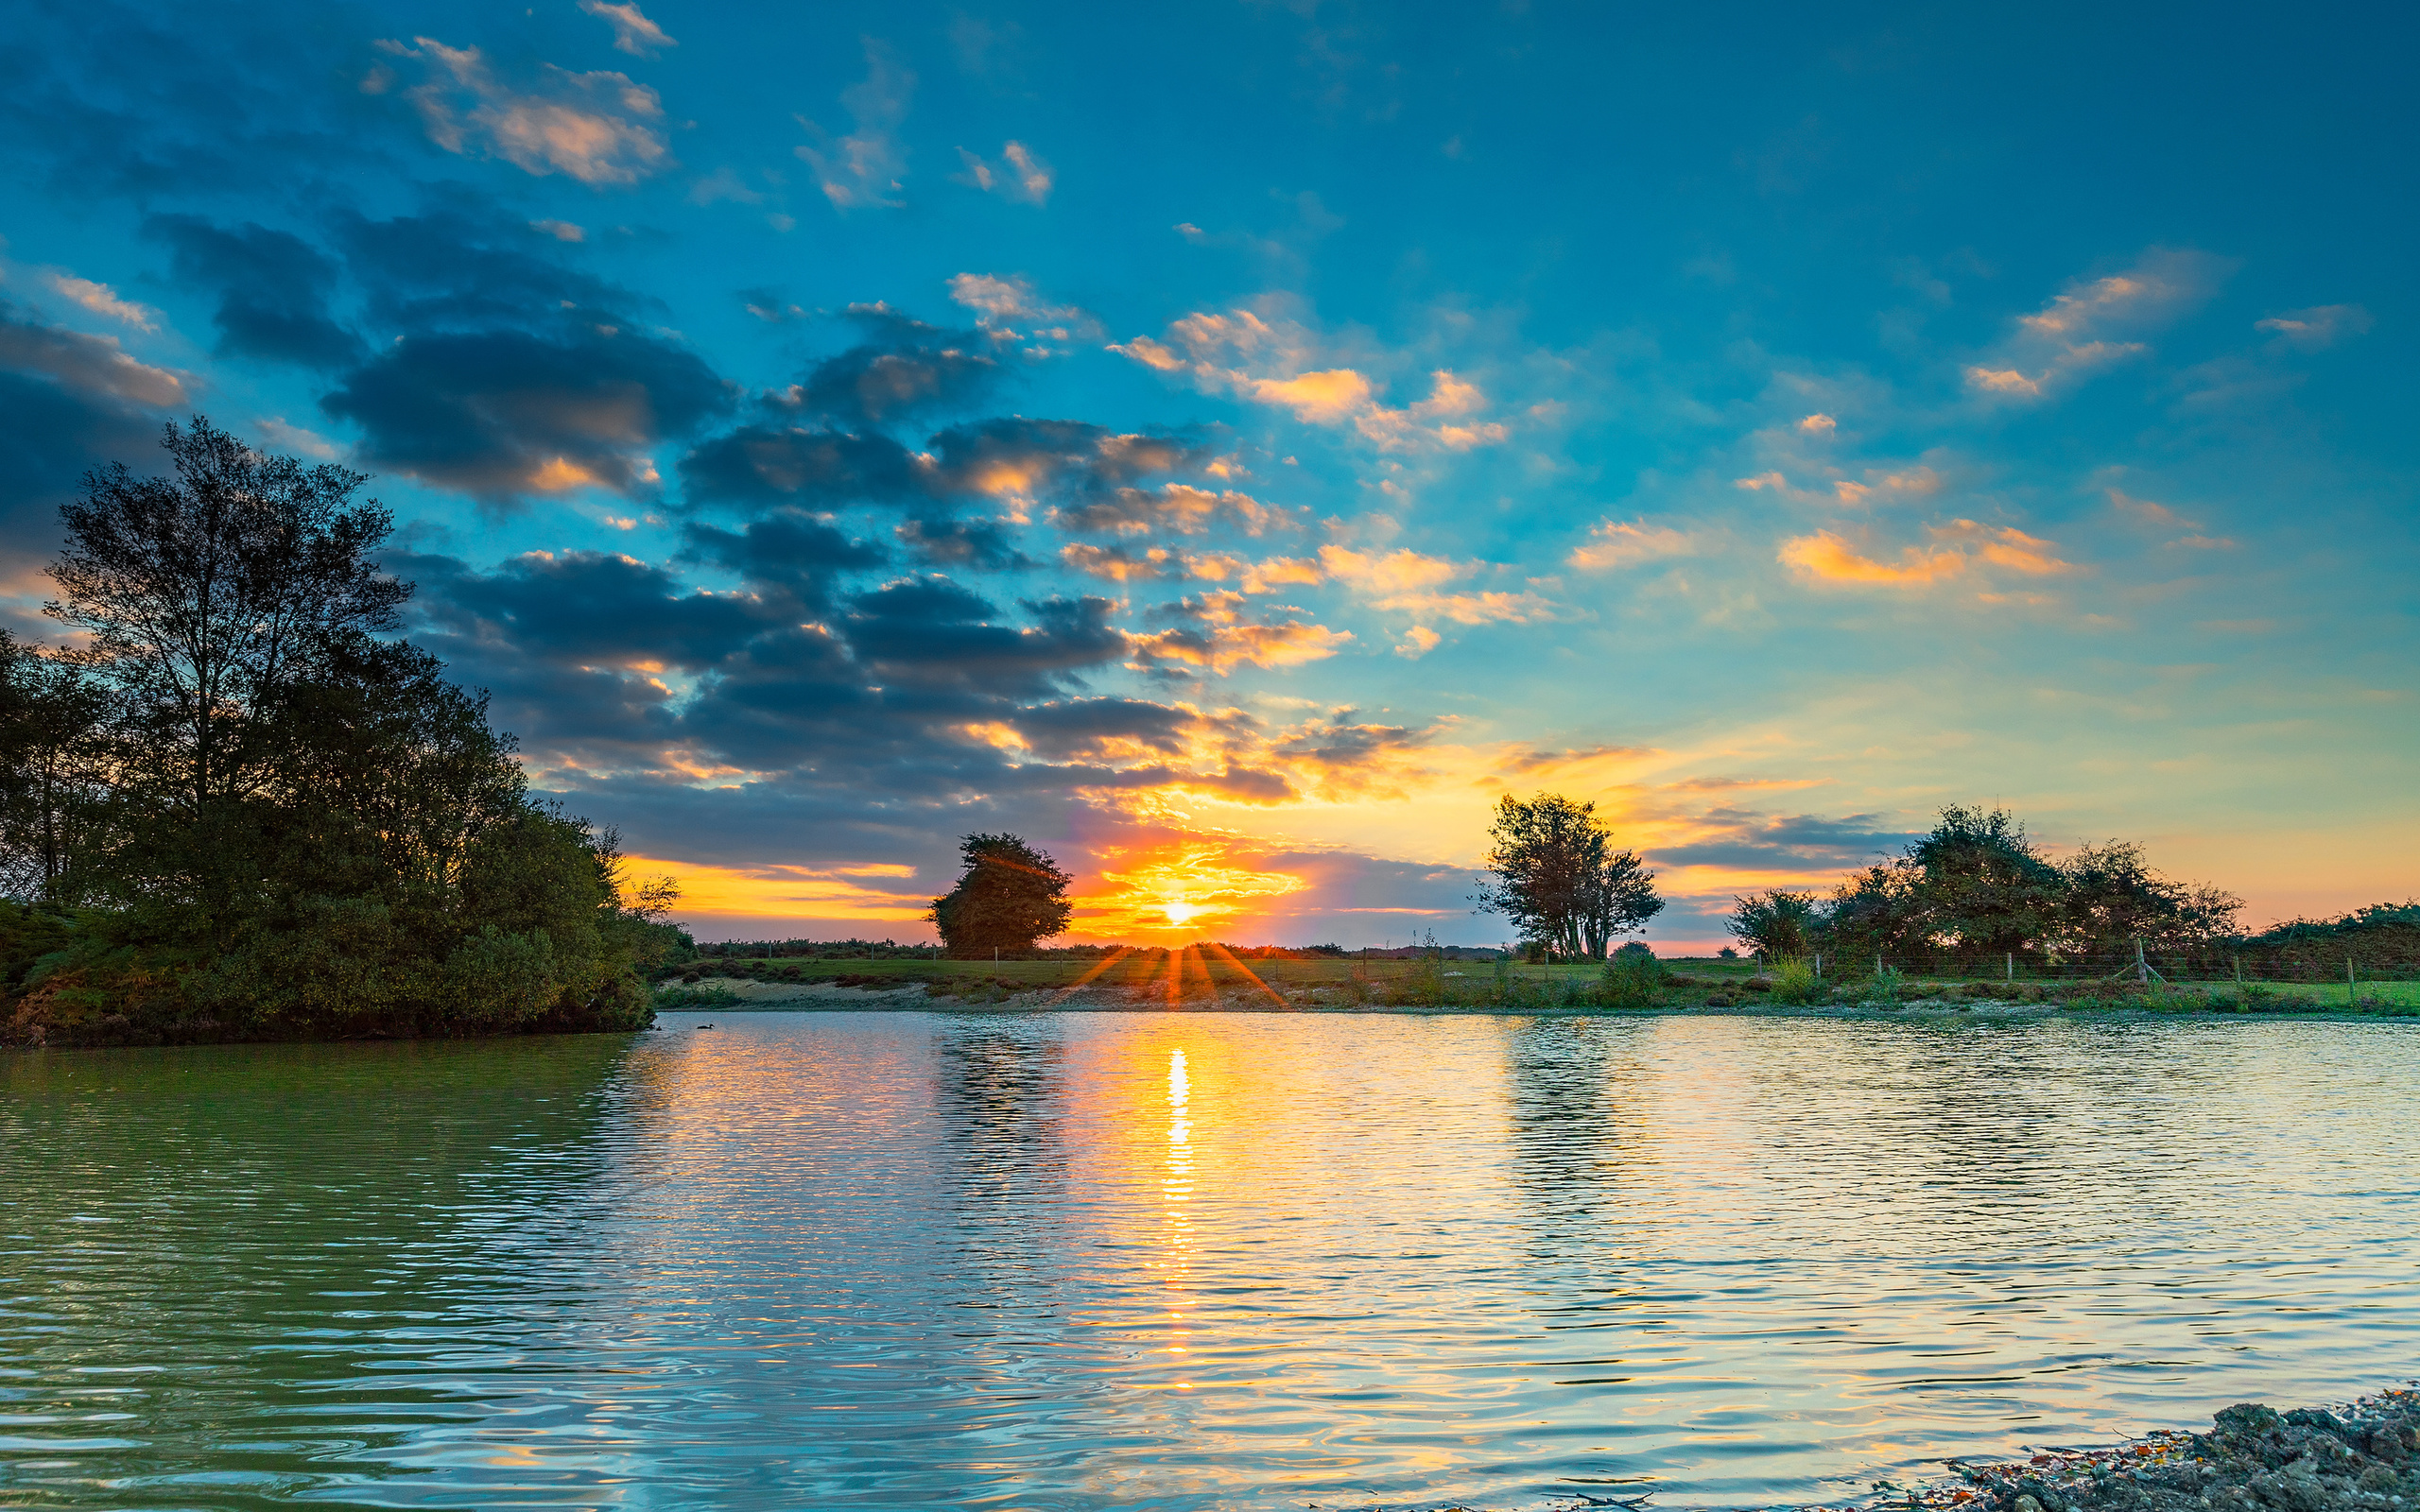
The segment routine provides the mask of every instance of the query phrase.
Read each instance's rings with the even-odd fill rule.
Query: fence
[[[2138,984],[2200,985],[2319,984],[2356,987],[2364,983],[2420,981],[2420,959],[2399,959],[2377,952],[2299,946],[2290,950],[2232,951],[2222,948],[2163,950],[2143,947],[2114,953],[2080,954],[2026,952],[1879,954],[1861,953],[1807,956],[1819,978],[1856,979],[1895,974],[1907,978],[1958,982],[2055,983],[2134,982]]]

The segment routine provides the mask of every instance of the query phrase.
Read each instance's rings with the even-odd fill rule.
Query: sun
[[[1180,928],[1188,925],[1204,911],[1203,906],[1188,900],[1170,899],[1164,902],[1162,906],[1171,926]]]

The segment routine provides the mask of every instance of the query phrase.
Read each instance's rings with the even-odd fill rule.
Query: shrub
[[[1777,962],[1771,974],[1770,990],[1772,1002],[1802,1005],[1813,1001],[1818,989],[1813,969],[1808,962],[1793,958]]]
[[[1635,941],[1622,947],[1609,958],[1603,971],[1602,995],[1608,1005],[1630,1007],[1649,1005],[1660,1001],[1664,969],[1648,947]]]

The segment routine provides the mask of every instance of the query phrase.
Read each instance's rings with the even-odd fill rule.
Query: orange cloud
[[[1308,885],[1304,877],[1281,871],[1255,869],[1235,855],[1236,845],[1219,840],[1190,840],[1129,853],[1112,851],[1090,890],[1074,893],[1079,933],[1116,937],[1170,934],[1184,938],[1212,937],[1256,910],[1254,905],[1299,891]]]
[[[1696,554],[1700,548],[1697,540],[1688,533],[1668,526],[1651,526],[1642,519],[1630,523],[1604,521],[1591,532],[1588,541],[1572,551],[1565,559],[1568,566],[1592,570],[1605,570],[1637,565],[1651,560]]]
[[[1966,558],[1955,550],[1928,550],[1911,546],[1904,549],[1897,564],[1881,562],[1860,555],[1843,539],[1829,531],[1821,531],[1787,541],[1780,551],[1778,560],[1807,576],[1825,581],[1893,586],[1922,586],[1963,572]]]

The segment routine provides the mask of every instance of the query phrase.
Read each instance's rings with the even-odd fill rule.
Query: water
[[[1935,1460],[2187,1423],[2232,1400],[2339,1399],[2418,1370],[2420,1026],[2305,1023],[1966,1026],[1764,1021],[896,1013],[673,1017],[663,1033],[493,1043],[165,1050],[0,1056],[0,1507],[246,1507],[310,1502],[369,1506],[1284,1508],[1466,1499],[1505,1508],[1651,1489],[1670,1508],[1839,1500]]]

